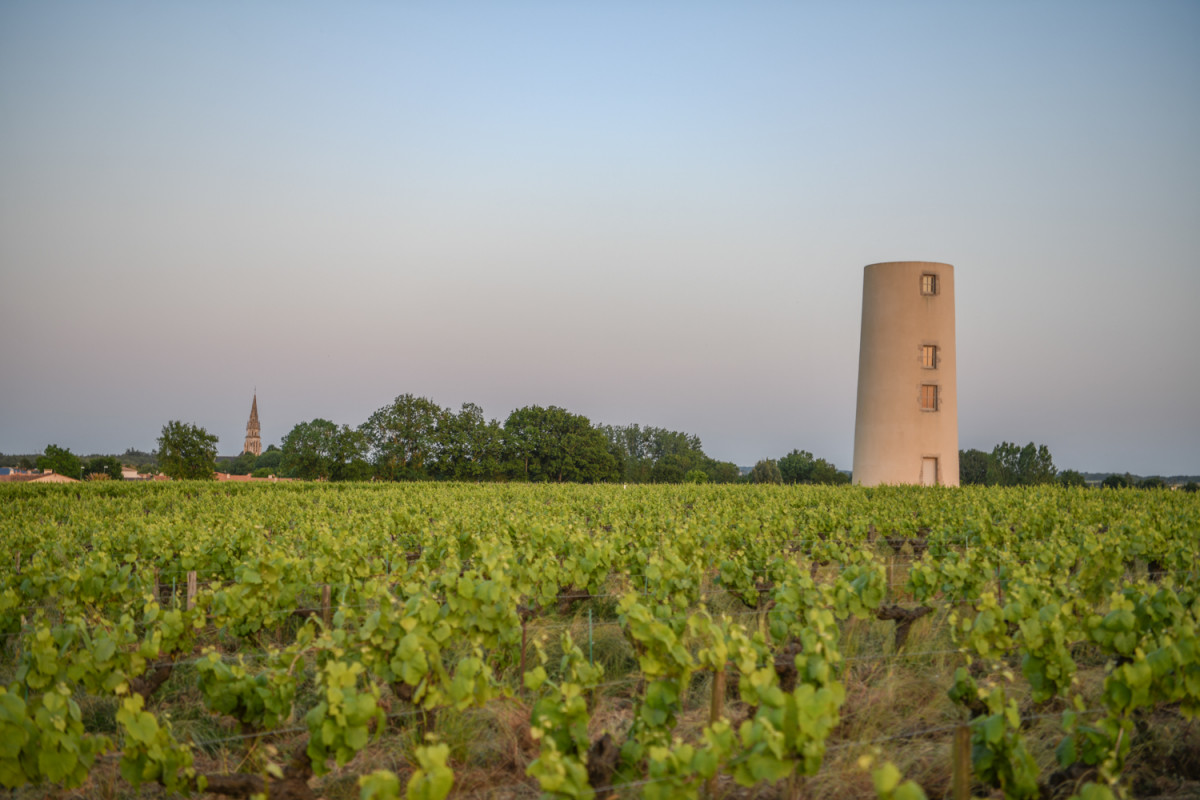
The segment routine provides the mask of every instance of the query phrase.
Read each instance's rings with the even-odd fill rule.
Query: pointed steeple
[[[243,452],[249,452],[256,456],[261,455],[262,449],[260,434],[260,427],[257,408],[257,399],[255,391],[249,420],[246,427],[246,435]]]

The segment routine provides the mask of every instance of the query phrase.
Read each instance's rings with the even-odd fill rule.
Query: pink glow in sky
[[[883,260],[942,260],[956,265],[960,446],[988,449],[1001,440],[1047,443],[1060,467],[1167,474],[1200,472],[1200,313],[1200,6],[1192,2],[704,4],[700,3],[176,4],[5,2],[0,17],[0,452],[40,452],[52,441],[80,453],[151,449],[166,420],[192,421],[219,435],[221,453],[237,452],[256,386],[265,443],[277,443],[294,424],[320,416],[354,426],[402,392],[455,408],[469,400],[499,419],[523,404],[560,405],[600,423],[653,425],[698,434],[710,456],[745,464],[801,447],[850,468],[863,266]]]

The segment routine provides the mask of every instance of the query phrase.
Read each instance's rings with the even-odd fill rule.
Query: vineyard
[[[16,797],[267,796],[271,798],[700,798],[1081,798],[1200,797],[1200,638],[1200,498],[1180,492],[1127,490],[405,484],[99,484],[0,488],[0,783]]]

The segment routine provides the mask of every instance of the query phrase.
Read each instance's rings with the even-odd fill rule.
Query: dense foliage
[[[305,479],[411,481],[425,480],[562,482],[581,483],[612,482],[634,483],[735,482],[741,478],[736,464],[714,461],[704,453],[698,436],[646,426],[596,426],[586,417],[555,406],[532,405],[513,410],[503,422],[486,419],[480,406],[466,402],[457,413],[426,398],[404,393],[373,413],[357,430],[322,419],[297,424],[283,439],[281,474]]]
[[[794,450],[777,462],[782,482],[789,484],[844,484],[850,482],[850,476],[837,469],[835,465],[815,456],[808,451]]]
[[[163,474],[175,479],[191,479],[198,480],[211,479],[216,470],[216,449],[218,437],[207,432],[204,428],[191,424],[173,420],[164,425],[158,441],[157,459],[159,468]]]
[[[1032,442],[1022,447],[1007,441],[996,445],[990,454],[975,449],[960,451],[960,481],[961,485],[1024,486],[1047,484],[1056,482],[1058,473],[1049,450],[1045,445],[1036,445]],[[1070,485],[1078,485],[1078,481],[1073,476],[1063,483]]]
[[[44,454],[36,459],[36,465],[39,470],[45,471],[49,470],[59,474],[77,478],[82,477],[82,462],[79,457],[71,452],[69,448],[61,448],[54,444],[50,444],[46,448]]]
[[[89,459],[83,470],[88,479],[101,479],[122,480],[122,465],[119,459],[113,456],[99,456]]]
[[[0,564],[0,633],[9,638],[0,703],[0,785],[86,785],[105,757],[119,760],[122,779],[187,792],[215,786],[232,795],[313,796],[308,782],[345,765],[400,719],[427,728],[406,775],[408,796],[445,797],[462,765],[437,738],[437,712],[488,706],[520,694],[532,702],[528,731],[539,750],[526,771],[548,797],[591,797],[600,786],[626,785],[648,797],[696,797],[707,781],[753,786],[818,774],[846,715],[859,712],[845,686],[850,620],[893,620],[898,652],[913,620],[932,611],[945,627],[963,665],[946,687],[969,727],[975,780],[1015,798],[1049,793],[1045,770],[1030,751],[1019,693],[1062,721],[1057,768],[1076,771],[1079,797],[1114,797],[1148,710],[1190,719],[1200,710],[1200,586],[1195,558],[1200,502],[1195,494],[1034,489],[873,489],[771,486],[584,486],[99,484],[78,486],[0,486],[0,534],[13,558]],[[591,717],[605,671],[559,626],[539,626],[581,602],[610,620],[630,644],[640,678],[629,687],[627,713],[595,739]],[[154,698],[176,669],[189,676],[208,711],[228,720],[227,746],[247,748],[222,771],[197,760],[201,749]],[[699,675],[711,676],[713,711],[706,726],[682,737],[678,721]],[[920,797],[921,789],[886,764],[874,772],[879,797]],[[384,769],[361,776],[363,796],[398,797],[400,777]],[[290,757],[254,744],[272,732],[299,738]],[[1076,681],[1082,660],[1105,665],[1097,686]],[[717,615],[709,607],[721,597],[737,599],[745,613]],[[82,710],[98,702],[115,709],[109,725]],[[525,646],[529,629],[556,632]]]

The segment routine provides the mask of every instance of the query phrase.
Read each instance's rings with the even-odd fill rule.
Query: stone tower
[[[866,486],[885,484],[960,485],[957,426],[954,278],[952,265],[933,262],[886,262],[865,266],[853,470],[853,483]]]
[[[262,449],[260,434],[260,427],[257,409],[256,391],[255,392],[250,415],[246,428],[246,434],[243,453],[251,453],[257,456],[261,455]]]

